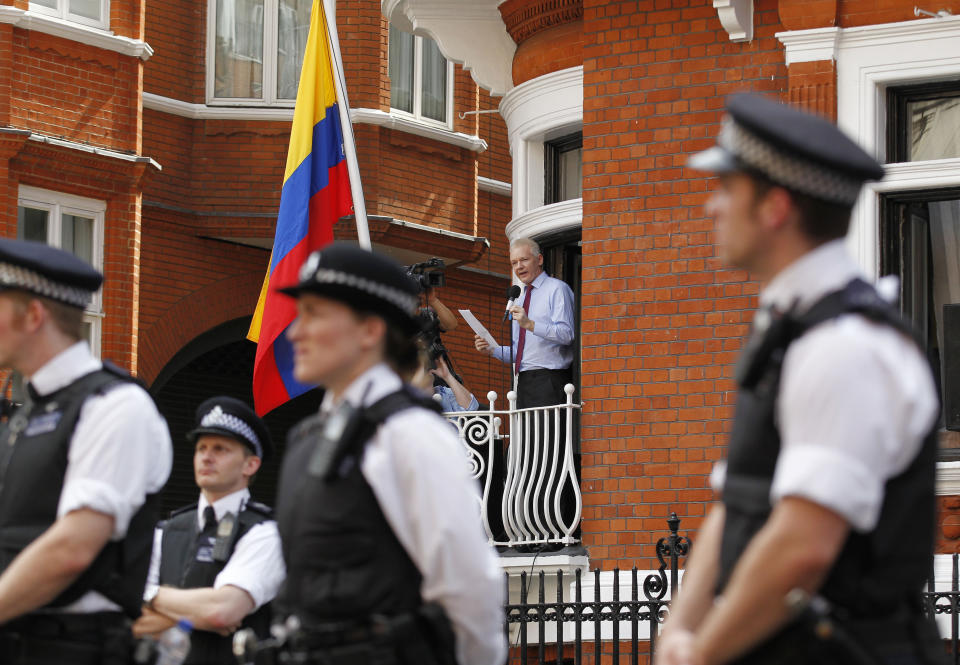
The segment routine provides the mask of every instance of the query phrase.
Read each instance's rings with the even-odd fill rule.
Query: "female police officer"
[[[484,539],[465,459],[449,425],[417,394],[404,386],[397,372],[408,372],[417,360],[415,346],[417,290],[399,266],[386,257],[339,242],[311,255],[300,271],[300,284],[282,291],[297,298],[298,317],[287,333],[294,349],[295,379],[327,389],[319,414],[301,423],[291,434],[279,486],[277,516],[289,576],[275,603],[281,615],[294,616],[299,627],[285,646],[297,659],[328,663],[452,663],[454,658],[462,665],[498,665],[504,661],[502,574],[492,550]]]

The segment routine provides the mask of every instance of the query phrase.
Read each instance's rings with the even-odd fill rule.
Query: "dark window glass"
[[[552,141],[545,142],[545,190],[544,203],[548,204],[582,197],[582,134],[578,132]]]
[[[960,157],[960,82],[948,82],[890,88],[888,92],[888,162],[905,162],[944,159]]]
[[[945,454],[960,459],[960,433],[960,414],[960,190],[951,191],[900,193],[884,197],[881,230],[881,273],[897,275],[900,279],[900,303],[902,311],[914,323],[936,376],[943,403],[941,426],[950,433],[941,438]]]

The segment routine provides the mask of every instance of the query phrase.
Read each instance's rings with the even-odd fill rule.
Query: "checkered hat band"
[[[84,308],[89,304],[93,292],[53,281],[39,273],[15,264],[0,262],[0,285],[7,288],[17,288],[80,308]]]
[[[765,175],[778,184],[816,198],[840,204],[853,205],[857,200],[862,184],[860,179],[852,178],[829,168],[798,157],[786,154],[733,121],[727,120],[718,137],[718,144],[735,155],[741,162]]]
[[[373,281],[345,272],[320,268],[313,275],[313,281],[323,284],[330,284],[341,285],[361,291],[388,302],[404,312],[411,314],[415,311],[419,303],[418,297],[378,282]]]
[[[245,421],[238,417],[224,412],[218,405],[201,419],[200,427],[205,428],[215,427],[229,431],[242,438],[248,441],[253,445],[255,454],[259,457],[263,458],[263,452],[262,445],[258,437],[253,430]]]

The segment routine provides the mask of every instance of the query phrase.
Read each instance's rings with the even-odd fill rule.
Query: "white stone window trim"
[[[452,131],[454,107],[454,63],[444,55],[446,63],[446,79],[445,112],[446,120],[440,121],[422,115],[422,96],[423,92],[422,79],[422,48],[424,36],[414,34],[413,82],[413,112],[408,112],[391,106],[390,114],[399,118],[404,118],[411,122],[420,123],[428,127],[433,127]],[[388,46],[388,59],[389,57],[389,44]]]
[[[6,23],[24,29],[43,33],[126,55],[146,61],[153,55],[153,49],[144,41],[116,35],[107,30],[86,25],[29,10],[24,10],[6,5],[0,5],[0,23]]]
[[[261,64],[262,78],[261,82],[262,98],[219,98],[215,96],[216,21],[217,16],[216,11],[217,0],[207,0],[207,36],[205,60],[206,74],[205,88],[207,104],[214,106],[223,105],[241,107],[265,107],[288,108],[292,111],[295,103],[294,99],[277,99],[277,68],[279,28],[278,22],[279,0],[263,0],[263,42],[262,49],[263,59]]]
[[[513,88],[505,96],[498,107],[507,125],[510,150],[513,160],[513,217],[517,219],[534,209],[544,206],[544,142],[583,130],[583,67],[578,66],[538,77]]]
[[[191,103],[151,93],[143,92],[143,108],[193,119],[212,120],[212,119],[233,120],[291,122],[293,117],[293,108],[272,108],[230,107]],[[487,143],[479,137],[424,124],[410,119],[403,114],[367,108],[355,108],[350,110],[351,119],[354,124],[366,124],[382,126],[463,148],[479,153],[487,149]]]
[[[521,215],[515,217],[505,226],[505,234],[510,241],[523,237],[536,238],[582,227],[582,198],[576,198],[534,208]]]
[[[94,19],[71,13],[69,9],[70,5],[70,0],[55,0],[56,4],[56,8],[49,8],[31,1],[29,4],[30,11],[75,23],[105,30],[109,30],[110,0],[97,0],[100,7],[100,20]]]
[[[62,215],[71,214],[93,219],[92,262],[93,267],[102,272],[103,266],[104,228],[107,205],[105,201],[20,184],[18,190],[18,206],[44,210],[48,212],[47,242],[53,246],[59,246],[61,234]],[[90,347],[95,356],[100,357],[103,313],[102,288],[94,293],[88,306],[84,312],[83,320],[91,326]]]

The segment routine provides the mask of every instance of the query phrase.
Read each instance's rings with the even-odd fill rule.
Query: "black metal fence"
[[[511,590],[509,577],[506,615],[511,664],[618,665],[649,663],[655,651],[658,628],[667,616],[671,592],[677,589],[680,576],[679,560],[688,555],[692,544],[689,538],[678,534],[680,519],[672,513],[667,521],[670,531],[669,535],[658,540],[656,550],[659,566],[656,571],[614,570],[604,574],[598,569],[584,576],[578,569],[573,576],[540,572],[536,575],[521,574]],[[925,610],[936,617],[945,645],[954,665],[960,665],[960,561],[953,554],[950,590],[936,590],[932,575],[922,599]]]

